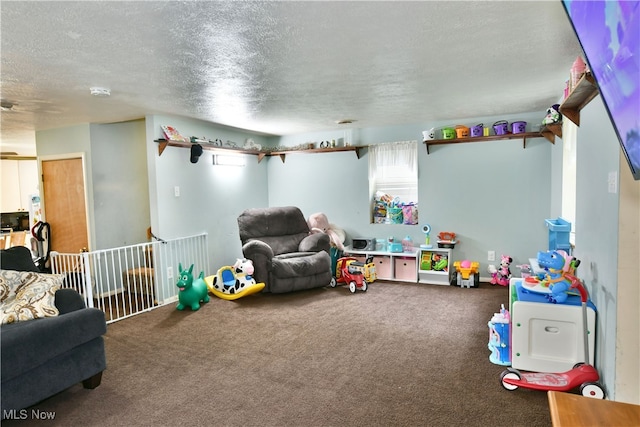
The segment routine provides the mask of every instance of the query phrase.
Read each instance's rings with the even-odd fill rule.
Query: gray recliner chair
[[[251,260],[254,266],[254,277],[257,282],[265,282],[265,292],[280,293],[328,286],[332,279],[329,236],[323,233],[311,234],[306,220],[298,207],[272,207],[270,208],[257,208],[245,210],[238,218],[239,233],[244,257]]]

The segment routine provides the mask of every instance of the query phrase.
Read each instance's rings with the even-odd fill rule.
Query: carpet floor
[[[230,302],[213,297],[198,312],[177,311],[172,304],[109,325],[105,338],[107,365],[100,387],[87,391],[79,384],[28,409],[54,413],[55,417],[48,425],[81,426],[178,426],[182,425],[243,426],[551,426],[546,393],[522,389],[510,392],[501,387],[498,374],[505,368],[489,362],[487,321],[509,300],[507,288],[483,283],[477,288],[382,282],[372,283],[367,292],[352,294],[343,286],[284,294],[258,294]],[[3,420],[3,425],[42,425],[29,414],[26,420]]]

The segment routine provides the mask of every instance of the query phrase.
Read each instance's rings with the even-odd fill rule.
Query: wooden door
[[[43,160],[41,164],[42,171],[44,218],[50,225],[50,249],[62,253],[80,253],[84,248],[89,249],[84,176],[82,158],[69,158],[71,159]]]

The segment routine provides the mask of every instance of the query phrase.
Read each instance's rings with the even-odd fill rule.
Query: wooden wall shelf
[[[434,145],[440,145],[462,143],[479,142],[508,139],[523,139],[523,148],[526,148],[526,142],[527,138],[537,138],[544,137],[552,143],[555,141],[547,138],[540,132],[524,132],[526,133],[513,134],[472,137],[450,139],[430,140],[424,141],[425,147],[426,145],[427,154],[429,154],[429,146]]]
[[[202,143],[201,145],[203,149],[221,152],[246,154],[258,156],[258,164],[265,156],[279,156],[284,164],[286,155],[291,154],[312,154],[332,152],[340,152],[351,151],[355,152],[358,159],[360,159],[360,151],[366,147],[358,146],[339,147],[327,148],[323,148],[303,150],[293,150],[271,151],[272,152],[227,147],[223,147]],[[189,142],[185,142],[164,140],[155,140],[158,144],[158,155],[161,155],[167,146],[180,147],[190,149],[193,144]]]
[[[578,82],[573,90],[562,103],[559,108],[561,114],[569,119],[578,126],[580,125],[580,110],[586,106],[594,97],[598,95],[599,91],[594,78],[591,73],[586,73]]]
[[[541,132],[542,136],[544,137],[552,143],[555,143],[555,135],[562,139],[562,122],[558,123],[543,125]]]
[[[284,164],[286,155],[291,154],[312,154],[334,152],[342,152],[351,151],[355,152],[358,159],[360,159],[360,151],[366,147],[360,146],[348,146],[346,147],[318,148],[303,150],[292,150],[274,151],[267,154],[267,155],[272,156],[279,156]]]
[[[203,149],[208,150],[222,152],[247,154],[254,155],[258,155],[258,162],[260,162],[268,153],[255,150],[248,150],[239,148],[225,147],[216,146],[204,143],[199,145],[201,145]],[[158,144],[158,153],[160,157],[167,146],[179,147],[186,148],[190,149],[193,144],[190,142],[186,142],[163,140],[155,140]]]

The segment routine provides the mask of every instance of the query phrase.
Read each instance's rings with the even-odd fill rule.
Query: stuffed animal
[[[208,289],[204,279],[204,272],[201,272],[199,277],[194,280],[192,273],[194,265],[192,264],[188,270],[183,270],[182,266],[180,263],[179,268],[180,276],[176,286],[179,288],[179,302],[176,307],[179,310],[184,310],[188,305],[194,312],[200,308],[200,302],[204,303],[209,302]]]
[[[225,266],[220,268],[215,276],[207,277],[205,280],[210,291],[217,297],[228,300],[234,300],[260,291],[265,288],[265,283],[257,283],[253,277],[254,269],[252,261],[245,258],[238,259],[233,266]]]
[[[493,265],[489,265],[489,271],[492,275],[491,284],[494,285],[499,284],[497,285],[507,286],[511,277],[510,265],[513,261],[510,256],[502,255],[500,265],[498,269]]]
[[[344,250],[344,243],[346,236],[344,231],[333,224],[330,224],[327,216],[323,213],[313,213],[308,220],[308,226],[312,233],[324,233],[329,235],[331,244],[334,247],[340,250]]]
[[[560,123],[562,120],[562,116],[560,112],[559,111],[559,104],[554,104],[554,105],[550,107],[547,109],[547,113],[545,117],[542,121],[542,125]]]

